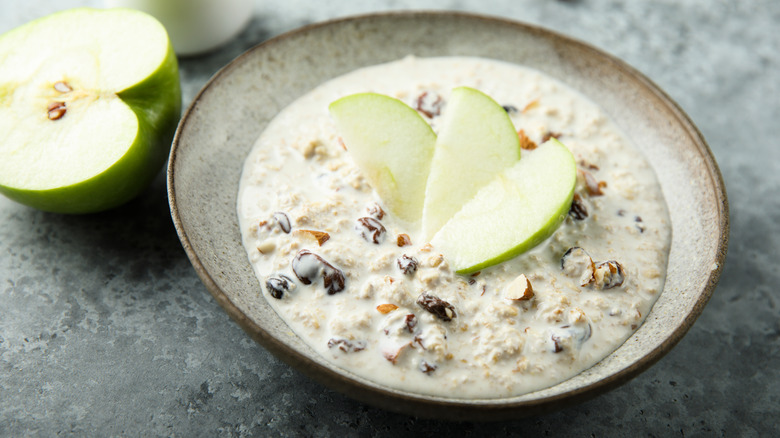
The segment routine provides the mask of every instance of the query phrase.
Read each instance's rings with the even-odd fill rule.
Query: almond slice
[[[523,274],[521,274],[513,280],[509,285],[504,298],[515,301],[526,301],[531,299],[534,295],[532,286],[529,279]]]
[[[397,307],[399,306],[392,304],[388,303],[386,304],[381,304],[376,307],[377,311],[378,311],[383,314],[386,314],[399,308]]]
[[[295,235],[300,235],[304,234],[314,238],[317,242],[319,246],[321,246],[330,239],[330,235],[326,232],[311,230],[302,229],[300,230],[296,230],[292,233]]]

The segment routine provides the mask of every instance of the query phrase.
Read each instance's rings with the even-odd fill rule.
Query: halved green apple
[[[84,213],[104,210],[122,204],[139,194],[151,181],[165,162],[181,110],[181,95],[177,62],[166,32],[162,25],[149,15],[128,9],[101,10],[83,8],[65,11],[36,20],[0,36],[0,185],[0,192],[17,201],[43,210],[66,213]]]
[[[576,166],[574,158],[568,148],[552,138],[535,150],[524,154],[523,159],[501,173],[485,186],[448,221],[432,239],[432,245],[448,259],[450,266],[460,274],[472,273],[510,259],[534,247],[552,235],[568,214],[572,200],[576,181]]]
[[[399,100],[384,95],[372,93],[360,93],[341,98],[330,105],[329,110],[351,156],[391,213],[409,222],[417,222],[421,219],[426,187],[436,136],[428,123],[413,109]]]
[[[423,234],[428,240],[468,201],[486,184],[507,167],[514,165],[520,158],[520,148],[518,136],[506,111],[491,98],[479,91],[468,87],[459,87],[453,90],[444,111],[427,182],[423,212]]]

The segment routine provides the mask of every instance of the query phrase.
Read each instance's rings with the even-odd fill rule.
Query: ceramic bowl
[[[495,18],[456,13],[413,12],[370,15],[319,23],[282,35],[250,49],[218,72],[198,94],[182,119],[172,147],[168,171],[168,193],[173,220],[186,253],[206,287],[225,310],[256,341],[283,360],[323,384],[369,404],[418,416],[477,420],[514,418],[546,411],[599,394],[629,380],[661,358],[682,338],[707,303],[722,270],[728,239],[728,207],[722,178],[709,148],[693,123],[667,95],[641,74],[623,62],[588,45],[540,28]],[[553,387],[514,397],[491,399],[462,399],[430,396],[395,390],[356,376],[326,361],[294,335],[259,293],[259,285],[242,246],[236,208],[237,187],[245,158],[265,126],[281,109],[322,82],[361,67],[392,61],[411,54],[423,57],[455,55],[476,56],[507,61],[536,69],[573,87],[603,108],[649,160],[659,179],[671,215],[673,234],[667,280],[663,291],[643,325],[620,348],[588,370]]]

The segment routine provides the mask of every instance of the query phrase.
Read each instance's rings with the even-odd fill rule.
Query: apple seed
[[[62,118],[65,114],[67,110],[65,102],[53,102],[48,105],[47,109],[48,113],[48,120],[58,120]]]

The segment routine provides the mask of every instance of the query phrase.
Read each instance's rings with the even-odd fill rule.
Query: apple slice
[[[392,214],[406,221],[417,222],[421,218],[426,185],[436,136],[428,123],[413,109],[399,100],[383,95],[372,93],[359,93],[336,100],[328,107],[350,154]]]
[[[466,87],[460,87],[453,90],[443,114],[427,183],[423,213],[423,234],[428,240],[468,201],[475,195],[480,188],[495,178],[496,174],[520,160],[520,148],[518,136],[507,113],[499,104],[478,90]]]
[[[116,10],[73,9],[38,19],[0,36],[0,192],[17,201],[44,210],[66,213],[82,213],[100,211],[122,204],[135,196],[149,184],[165,162],[181,110],[181,96],[177,62],[164,27],[149,15],[128,9]]]
[[[510,259],[534,247],[550,236],[564,220],[570,208],[576,182],[576,166],[574,158],[568,148],[552,138],[535,150],[524,154],[524,158],[500,174],[484,187],[445,224],[432,240],[432,245],[448,259],[450,266],[460,274],[469,274]]]

